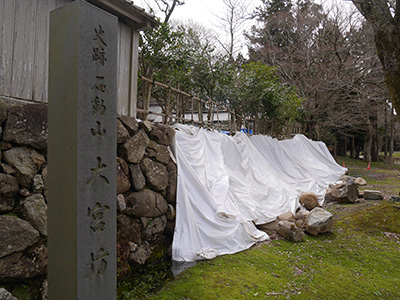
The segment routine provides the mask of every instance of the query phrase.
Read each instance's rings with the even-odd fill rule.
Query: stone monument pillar
[[[50,13],[49,90],[49,113],[48,117],[49,129],[48,160],[48,268],[49,300],[83,300],[98,299],[111,300],[116,299],[116,110],[117,88],[117,49],[118,21],[117,17],[84,1],[78,0],[56,10]]]

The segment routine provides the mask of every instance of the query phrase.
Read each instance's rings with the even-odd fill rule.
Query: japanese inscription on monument
[[[77,299],[81,300],[98,299],[116,299],[116,121],[117,75],[117,42],[118,22],[116,17],[84,1],[75,1],[51,13],[50,38],[49,115],[49,203],[49,246],[49,260],[57,261],[57,265],[49,265],[49,299]]]

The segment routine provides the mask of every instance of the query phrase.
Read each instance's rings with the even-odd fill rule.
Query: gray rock
[[[120,116],[119,119],[124,126],[128,131],[130,135],[132,135],[138,130],[139,126],[139,124],[137,120],[133,117],[124,116]]]
[[[38,174],[36,174],[33,178],[32,189],[34,193],[39,194],[44,190],[44,183],[42,175]]]
[[[166,189],[168,185],[168,173],[166,168],[163,164],[156,162],[155,162],[148,158],[145,158],[141,163],[141,168],[146,178],[146,181],[149,187],[157,191],[161,191]]]
[[[284,238],[291,241],[297,242],[301,241],[304,235],[302,228],[299,228],[295,223],[288,221],[279,221],[278,226],[277,232]]]
[[[0,213],[5,213],[12,212],[14,210],[15,202],[13,198],[2,198],[0,195]]]
[[[353,203],[357,200],[359,193],[358,187],[354,182],[350,180],[336,185],[335,186],[331,186],[331,195],[334,199],[334,200],[339,202],[340,203]]]
[[[129,169],[125,161],[121,158],[117,158],[117,193],[120,194],[124,193],[130,189],[131,185],[129,175]]]
[[[374,190],[364,190],[364,199],[367,200],[383,200],[384,198],[384,196],[382,192]]]
[[[5,198],[9,198],[12,197],[18,193],[19,189],[19,185],[17,180],[14,176],[2,173],[0,173],[0,192],[1,196]]]
[[[20,195],[24,197],[28,197],[32,194],[31,193],[28,189],[24,188],[22,188],[19,192]]]
[[[358,177],[354,180],[354,183],[358,185],[359,186],[363,186],[367,185],[367,184],[366,180],[362,179],[364,178]]]
[[[118,211],[122,213],[123,212],[125,211],[126,207],[126,203],[125,198],[123,194],[118,194],[117,197],[117,207]]]
[[[42,300],[48,300],[48,283],[47,279],[45,280],[44,280],[41,288],[42,296]]]
[[[309,234],[314,235],[331,231],[334,219],[333,220],[333,215],[329,212],[321,208],[317,207],[310,212],[311,213],[307,216],[306,223],[306,230]]]
[[[125,213],[131,216],[136,217],[155,217],[160,216],[166,213],[167,209],[167,203],[165,199],[159,194],[147,189],[138,192],[134,192],[130,194],[126,197],[127,207]]]
[[[11,106],[8,110],[8,115],[4,131],[3,140],[21,145],[31,146],[37,149],[45,149],[47,145],[48,126],[47,121],[47,104],[26,104],[22,105]]]
[[[117,120],[117,144],[121,144],[126,142],[130,136],[128,131],[123,125],[120,120]]]
[[[139,123],[139,128],[143,129],[147,133],[151,132],[153,128],[153,126],[151,122],[149,121],[143,121]]]
[[[167,166],[168,178],[168,185],[166,191],[166,199],[168,203],[175,204],[176,202],[177,181],[177,168],[175,163],[171,160],[168,164]]]
[[[299,209],[296,213],[294,217],[297,220],[305,220],[310,212],[308,210],[304,209]]]
[[[132,164],[129,166],[131,173],[131,177],[132,185],[136,191],[140,191],[144,189],[146,185],[146,180],[144,175],[139,164]]]
[[[335,201],[335,197],[332,196],[332,188],[327,188],[325,196],[325,200],[326,202],[330,202]]]
[[[391,195],[389,199],[389,201],[396,202],[400,202],[400,196],[396,195]]]
[[[139,264],[144,264],[149,257],[151,256],[152,252],[152,248],[148,242],[146,240],[143,244],[137,247],[135,252],[133,252],[129,255],[129,259]]]
[[[18,300],[17,298],[13,296],[13,295],[4,288],[0,288],[0,300]],[[1,101],[0,103],[1,105]]]
[[[154,159],[163,164],[167,165],[170,160],[170,153],[167,146],[159,144],[158,145],[155,141],[151,140],[146,151],[147,152],[147,156]]]
[[[176,216],[176,211],[173,205],[169,204],[168,203],[168,207],[166,215],[168,221],[174,221]]]
[[[304,206],[306,209],[311,210],[314,208],[319,206],[318,197],[315,193],[311,192],[305,192],[300,195],[300,204]]]
[[[10,175],[14,175],[15,174],[15,170],[7,164],[3,163],[0,164],[1,166],[1,168],[2,172]],[[0,156],[1,158],[1,154]]]
[[[44,184],[44,194],[46,197],[47,193],[47,183],[48,173],[48,169],[47,164],[44,168],[43,166],[42,172],[42,176]]]
[[[149,134],[149,138],[155,141],[160,144],[168,146],[171,145],[175,135],[175,130],[166,125],[157,123],[158,124],[153,124],[152,130],[147,134]]]
[[[135,219],[129,217],[125,215],[122,214],[117,217],[117,222],[118,230],[126,237],[128,241],[133,242],[140,245],[141,241],[142,227],[139,221]]]
[[[159,217],[148,220],[147,225],[144,229],[143,236],[144,234],[144,239],[148,241],[153,241],[155,240],[162,234],[166,227],[167,221],[167,219],[165,215],[161,215],[163,216]]]
[[[124,144],[122,145],[121,149],[121,153],[124,159],[129,162],[135,164],[140,163],[145,153],[145,151],[149,143],[149,139],[145,132],[142,130],[140,130]]]
[[[16,171],[16,177],[18,181],[23,187],[27,188],[31,188],[31,183],[33,178],[36,174],[40,168],[45,162],[45,158],[39,153],[32,149],[24,147],[19,147],[17,148],[13,148],[4,152],[4,158],[8,165],[12,166]]]
[[[0,244],[0,258],[15,252],[24,250],[29,247],[36,243],[40,238],[39,233],[30,223],[17,217],[13,216],[5,215],[0,215],[0,236],[2,241]]]
[[[47,206],[45,202],[44,197],[40,194],[34,194],[21,202],[21,211],[24,217],[32,224],[34,228],[38,230],[42,236],[47,236]]]
[[[40,243],[39,245],[23,254],[21,252],[15,253],[0,259],[0,281],[10,279],[27,279],[36,277],[42,275],[46,274],[47,268],[47,249],[43,243]]]

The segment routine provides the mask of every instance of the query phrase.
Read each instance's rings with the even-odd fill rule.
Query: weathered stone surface
[[[143,129],[147,133],[151,132],[153,128],[153,126],[151,122],[149,121],[143,121],[139,123],[139,128]]]
[[[126,207],[126,203],[125,198],[123,194],[118,194],[117,197],[117,208],[120,213],[123,213],[125,211]]]
[[[168,164],[167,166],[168,178],[168,185],[166,191],[166,199],[168,203],[170,203],[175,204],[176,202],[177,180],[177,168],[175,163],[171,160]]]
[[[40,244],[28,252],[21,256],[21,252],[10,255],[0,259],[0,281],[6,279],[26,279],[35,277],[46,274],[47,268],[47,250],[46,246],[42,242]]]
[[[367,184],[366,180],[362,179],[364,178],[358,177],[354,180],[354,183],[358,185],[359,186],[363,186],[367,185]]]
[[[39,194],[44,190],[44,183],[42,175],[38,174],[36,174],[33,178],[32,189],[34,193]]]
[[[32,194],[31,193],[27,188],[22,188],[19,192],[20,195],[24,197],[28,197]]]
[[[304,206],[306,209],[311,210],[314,208],[319,206],[318,197],[315,193],[311,192],[305,192],[300,195],[300,204]]]
[[[129,175],[129,170],[128,166],[125,161],[121,158],[117,158],[117,193],[120,194],[124,193],[130,189],[131,185]]]
[[[139,164],[132,164],[129,166],[131,173],[131,177],[132,185],[136,191],[140,191],[144,189],[146,185],[146,180],[144,175]]]
[[[259,230],[266,231],[277,231],[278,229],[278,224],[280,221],[278,220],[277,220],[264,224],[257,225],[257,227]]]
[[[6,103],[2,100],[0,98],[0,126],[7,118],[7,107]]]
[[[347,181],[349,182],[344,182],[331,187],[331,194],[334,199],[340,203],[353,203],[357,200],[359,193],[358,186],[352,181]]]
[[[14,252],[20,251],[24,250],[29,247],[36,243],[40,238],[39,233],[30,223],[17,217],[13,216],[6,215],[2,215],[0,218],[0,235],[1,239],[0,248],[0,258]]]
[[[128,130],[129,134],[132,135],[137,131],[139,127],[139,123],[138,122],[135,118],[126,116],[120,116],[119,119],[127,130]]]
[[[141,168],[146,178],[146,180],[149,186],[153,189],[157,191],[161,191],[166,189],[168,185],[168,173],[166,168],[163,164],[156,162],[155,162],[148,158],[145,158],[141,163]]]
[[[279,215],[277,218],[278,221],[290,221],[294,222],[295,220],[293,213],[289,211]]]
[[[48,169],[47,165],[43,167],[42,171],[42,175],[44,186],[44,194],[46,197],[47,193],[47,183],[48,173]]]
[[[156,240],[163,232],[165,230],[167,222],[167,219],[165,215],[156,218],[150,219],[147,220],[147,225],[144,229],[144,239],[148,241]]]
[[[159,144],[158,145],[155,141],[151,140],[146,151],[147,151],[147,155],[148,157],[156,159],[157,161],[166,165],[170,160],[170,153],[167,146]]]
[[[152,252],[152,248],[148,242],[146,240],[142,245],[138,246],[135,252],[131,252],[129,259],[137,263],[138,264],[144,264],[149,257],[151,256]]]
[[[329,212],[321,208],[317,207],[310,212],[311,213],[307,216],[306,223],[306,230],[309,234],[313,235],[317,235],[320,233],[328,232],[331,231],[334,219],[333,220],[333,215]]]
[[[130,136],[128,131],[123,125],[120,120],[117,120],[117,144],[121,144],[126,142]]]
[[[332,188],[327,188],[325,196],[325,201],[328,202],[335,201],[335,199],[332,195]]]
[[[150,138],[160,144],[168,146],[171,145],[172,142],[175,135],[175,130],[170,127],[166,125],[157,123],[153,125],[152,130],[148,133]]]
[[[140,130],[124,144],[122,145],[121,150],[123,158],[127,161],[131,163],[140,163],[144,155],[146,149],[149,143],[149,139],[147,135],[144,131],[145,130]]]
[[[307,210],[303,209],[299,209],[296,213],[294,217],[297,220],[305,220],[310,212]]]
[[[7,163],[16,170],[16,176],[18,181],[22,186],[27,188],[31,188],[31,183],[33,178],[36,174],[40,168],[45,162],[45,158],[39,153],[32,149],[24,147],[16,147],[18,148],[13,148],[4,152],[4,157]]]
[[[2,198],[0,195],[0,213],[7,213],[13,211],[15,203],[15,202],[13,198]]]
[[[18,193],[19,189],[19,185],[17,180],[14,176],[2,173],[0,173],[0,195],[5,198],[13,197],[14,195]]]
[[[45,202],[44,197],[40,194],[34,194],[21,202],[21,211],[24,217],[32,224],[35,229],[39,231],[42,236],[47,236],[47,206]]]
[[[396,202],[400,202],[400,196],[396,195],[391,195],[389,199],[389,201]]]
[[[4,288],[0,288],[0,300],[18,300],[17,298],[13,296],[13,295]],[[0,103],[1,105],[1,101]]]
[[[13,175],[15,174],[15,170],[10,166],[8,164],[2,163],[0,164],[1,168],[1,171],[6,174]],[[0,156],[1,158],[1,153]]]
[[[159,194],[147,189],[138,192],[134,192],[130,194],[126,197],[127,207],[125,213],[131,216],[138,217],[156,217],[166,213],[167,209],[167,203],[165,199]]]
[[[31,146],[37,149],[45,149],[47,145],[48,126],[47,121],[47,104],[25,104],[10,107],[8,110],[8,115],[7,120],[5,123],[5,127],[3,136],[3,140],[21,145]]]
[[[141,226],[139,221],[135,219],[129,217],[125,215],[122,214],[117,217],[117,227],[120,232],[126,237],[128,241],[135,242],[133,243],[140,244],[141,242],[141,236],[142,226]]]
[[[176,220],[175,219],[176,215],[176,211],[173,205],[169,204],[168,203],[168,208],[166,214],[167,220],[170,221]]]
[[[364,190],[364,199],[367,200],[383,200],[384,198],[384,196],[382,192],[374,190]]]
[[[297,242],[301,241],[304,235],[304,233],[302,229],[298,227],[295,223],[288,221],[279,221],[278,226],[277,232],[284,238],[291,241]]]

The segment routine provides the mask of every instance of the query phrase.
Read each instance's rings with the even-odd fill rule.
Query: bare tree
[[[155,13],[156,9],[154,9],[154,5],[150,4],[152,3],[156,5],[158,11],[159,11],[164,15],[164,19],[161,21],[164,23],[168,23],[172,14],[174,10],[177,6],[180,6],[185,4],[185,0],[154,0],[148,1],[150,0],[145,0],[145,2],[150,10],[151,12]]]
[[[375,43],[378,55],[383,67],[386,84],[388,87],[393,105],[397,112],[397,117],[400,121],[400,5],[398,1],[394,0],[351,0],[368,22],[372,24],[374,33]]]

